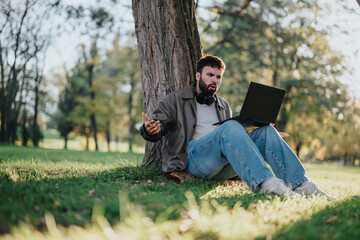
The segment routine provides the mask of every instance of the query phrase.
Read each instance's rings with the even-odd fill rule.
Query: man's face
[[[202,69],[202,73],[198,72],[196,74],[196,78],[197,82],[196,89],[198,93],[202,93],[209,96],[214,96],[217,91],[220,87],[222,78],[223,71],[216,67],[206,66]]]

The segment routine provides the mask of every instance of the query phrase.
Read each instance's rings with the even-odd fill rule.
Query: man
[[[259,128],[247,133],[241,124],[233,120],[228,121],[218,126],[213,126],[213,123],[230,118],[232,113],[228,102],[216,94],[221,84],[225,66],[224,62],[218,57],[210,55],[205,55],[198,61],[196,76],[196,81],[194,85],[172,93],[163,98],[150,117],[145,114],[145,121],[140,130],[144,139],[150,141],[157,141],[162,139],[162,172],[183,171],[200,178],[226,180],[238,175],[246,183],[252,191],[269,192],[282,196],[303,194],[307,196],[314,194],[324,196],[330,199],[337,200],[323,191],[307,178],[305,170],[300,161],[282,138],[281,134],[271,125]],[[266,166],[265,161],[269,163],[274,173]]]

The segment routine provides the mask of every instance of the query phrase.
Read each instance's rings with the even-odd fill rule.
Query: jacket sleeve
[[[159,140],[165,135],[169,132],[174,125],[174,119],[176,119],[176,115],[174,98],[168,95],[163,98],[159,103],[152,114],[151,115],[149,119],[151,120],[155,120],[155,121],[159,120],[161,124],[161,130],[158,134],[154,135],[149,135],[146,130],[144,124],[140,127],[140,131],[141,135],[144,139],[148,141],[155,142]]]

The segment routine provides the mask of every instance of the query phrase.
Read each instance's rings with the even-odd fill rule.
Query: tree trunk
[[[2,123],[5,126],[0,129],[5,131],[1,133],[1,142],[8,143],[15,143],[16,133],[17,119],[14,115],[14,111],[13,106],[16,100],[16,96],[18,89],[18,78],[17,80],[18,73],[17,64],[17,60],[19,56],[19,49],[21,42],[21,34],[23,30],[25,19],[28,13],[30,4],[29,0],[25,1],[25,8],[20,21],[19,26],[16,32],[14,51],[14,58],[13,62],[11,66],[7,84],[5,88],[4,97],[4,105],[2,115],[4,114],[4,119]],[[15,132],[13,131],[15,125]]]
[[[128,115],[130,118],[129,134],[128,138],[129,152],[132,152],[133,148],[134,135],[135,131],[135,125],[136,123],[134,118],[132,114],[133,104],[133,97],[136,81],[134,77],[135,74],[132,74],[131,77],[130,83],[131,89],[129,93],[128,102]]]
[[[348,154],[349,153],[345,152],[343,158],[344,156],[344,166],[347,166],[348,164]]]
[[[112,151],[111,150],[110,147],[111,138],[110,129],[111,124],[110,126],[110,121],[107,121],[106,124],[106,136],[107,144],[108,152]]]
[[[68,134],[67,132],[64,136],[64,149],[67,149],[68,147]]]
[[[1,117],[0,124],[1,124],[0,129],[0,143],[6,142],[5,141],[5,124],[6,120],[5,115],[5,101],[6,103],[5,94],[5,75],[4,70],[5,72],[4,65],[4,64],[2,56],[2,48],[0,44],[0,74],[1,80],[0,99],[0,113]]]
[[[141,79],[142,83],[144,112],[151,114],[157,105],[160,98],[175,90],[180,89],[195,82],[196,65],[198,60],[202,55],[201,44],[195,16],[195,5],[193,0],[150,0],[146,1],[138,0],[132,0],[132,6],[141,66]],[[145,149],[145,156],[143,161],[143,165],[158,166],[161,160],[161,142],[153,143],[147,142]]]
[[[296,152],[296,154],[299,158],[300,156],[300,151],[302,147],[303,144],[302,143],[298,143],[296,146],[296,150],[295,148]]]
[[[15,103],[16,97],[17,91],[18,93],[18,88],[17,71],[14,65],[11,69],[11,73],[9,75],[9,80],[8,85],[6,91],[5,112],[5,123],[4,142],[6,143],[10,143],[15,140],[14,139],[14,126],[17,121],[13,107]]]
[[[39,92],[40,78],[42,77],[38,76],[37,76],[35,80],[35,84],[36,84],[34,91],[35,91],[35,97],[34,112],[32,128],[32,139],[34,147],[38,147],[39,145],[39,137],[38,135],[39,131],[37,121],[38,116],[39,96]]]
[[[29,136],[28,135],[28,130],[26,125],[27,123],[27,113],[25,109],[23,110],[22,123],[22,146],[27,146]]]
[[[85,132],[86,142],[85,150],[89,150],[89,133],[88,132]],[[86,131],[86,129],[84,130]]]
[[[90,100],[92,104],[95,104],[95,91],[93,88],[93,79],[94,69],[94,65],[90,64],[92,65],[88,66],[88,81],[90,92]],[[98,151],[99,149],[98,150],[97,132],[96,116],[95,111],[93,108],[93,106],[91,106],[92,110],[91,108],[90,116],[91,128],[93,135],[95,143],[95,150]]]

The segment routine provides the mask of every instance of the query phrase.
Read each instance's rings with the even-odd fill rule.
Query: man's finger
[[[288,133],[284,132],[279,132],[280,136],[283,138],[287,137],[290,135]]]

